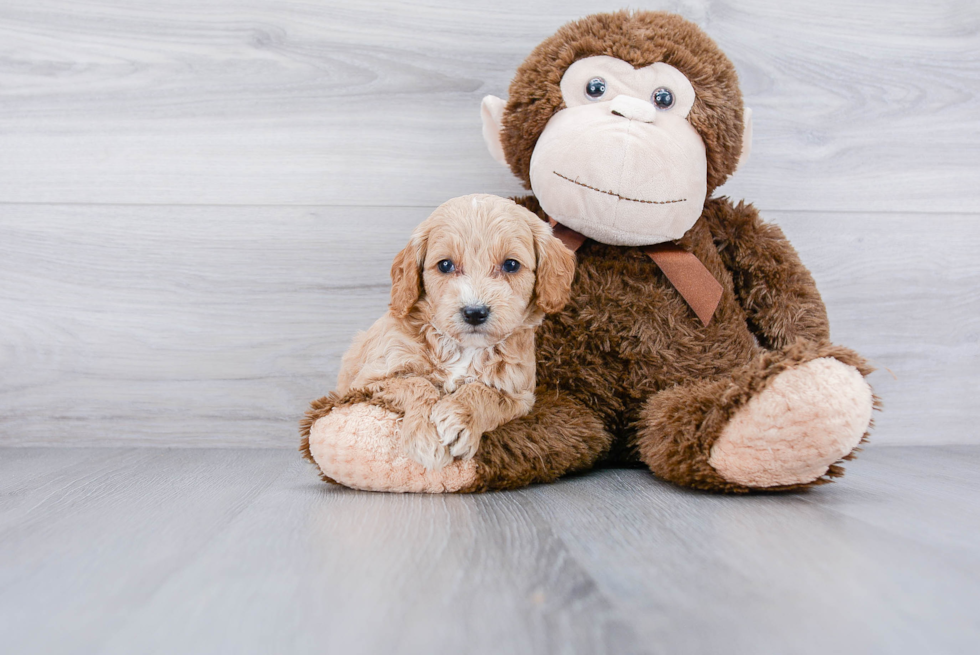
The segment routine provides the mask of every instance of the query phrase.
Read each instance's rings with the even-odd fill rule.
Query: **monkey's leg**
[[[817,485],[844,474],[840,462],[851,457],[855,448],[867,436],[876,399],[864,378],[871,370],[863,358],[846,348],[801,340],[781,350],[765,352],[725,377],[682,384],[651,396],[642,411],[635,442],[641,458],[658,477],[686,486],[713,491],[733,492],[789,490]]]
[[[400,413],[363,398],[324,398],[314,404],[303,426],[305,438],[301,449],[308,458],[319,466],[324,480],[363,490],[425,493],[472,492],[521,487],[536,482],[550,482],[567,473],[590,468],[609,448],[611,439],[599,420],[586,407],[553,391],[541,390],[530,414],[512,421],[484,435],[474,459],[457,460],[442,469],[428,470],[402,454],[400,432],[402,421]]]

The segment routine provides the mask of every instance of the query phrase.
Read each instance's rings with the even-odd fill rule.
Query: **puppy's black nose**
[[[471,325],[480,325],[486,321],[490,313],[490,308],[484,305],[482,306],[468,306],[461,309],[465,322]]]

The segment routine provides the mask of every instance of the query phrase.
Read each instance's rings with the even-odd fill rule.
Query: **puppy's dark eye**
[[[669,109],[675,102],[674,97],[671,91],[664,87],[662,87],[655,90],[652,95],[651,99],[657,108],[662,109]]]
[[[516,260],[512,259],[508,259],[503,262],[502,266],[502,270],[506,273],[515,273],[521,268],[521,264]]]
[[[437,262],[437,267],[440,272],[446,274],[453,272],[456,269],[454,264],[451,260],[445,259]]]
[[[593,78],[587,83],[585,91],[587,96],[591,99],[598,99],[603,96],[606,90],[606,83],[604,79],[600,77]]]

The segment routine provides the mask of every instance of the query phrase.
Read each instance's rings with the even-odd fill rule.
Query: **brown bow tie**
[[[722,296],[723,288],[710,272],[694,254],[671,242],[641,247],[643,251],[650,257],[689,305],[705,326],[709,324]],[[583,235],[550,219],[554,234],[573,252],[578,250],[588,238]]]

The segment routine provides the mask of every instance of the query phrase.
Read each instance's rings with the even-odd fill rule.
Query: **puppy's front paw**
[[[454,458],[469,459],[475,455],[480,442],[481,434],[475,432],[470,424],[469,411],[458,403],[448,399],[444,399],[434,405],[431,415],[431,420],[434,425],[440,441]]]
[[[402,426],[402,431],[406,455],[430,470],[438,470],[453,462],[453,457],[441,440],[434,427],[426,418],[406,416]]]

